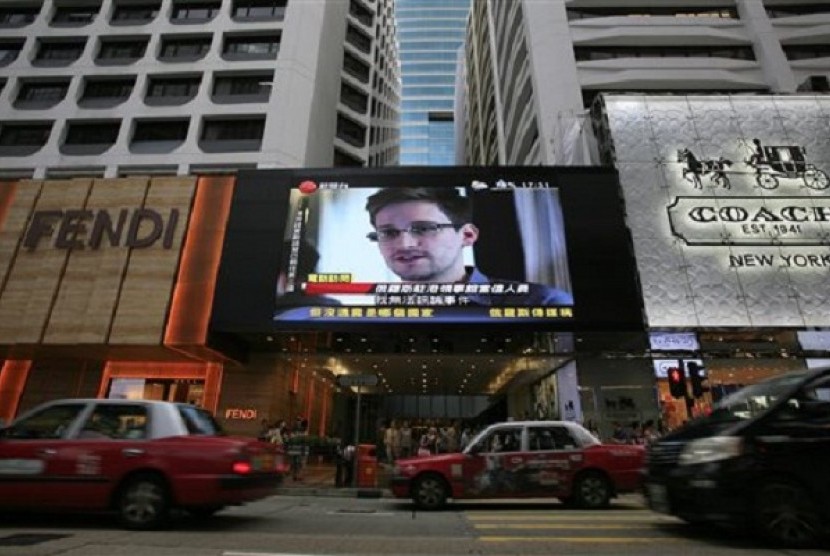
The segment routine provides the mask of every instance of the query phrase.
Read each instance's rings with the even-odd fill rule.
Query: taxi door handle
[[[138,448],[126,448],[122,450],[122,454],[126,457],[137,457],[142,455],[146,452],[142,449]]]
[[[38,451],[38,454],[42,456],[47,456],[47,457],[56,455],[58,450],[54,449],[45,448]]]

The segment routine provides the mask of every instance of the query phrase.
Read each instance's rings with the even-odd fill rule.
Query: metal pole
[[[357,487],[358,476],[359,468],[358,470],[359,460],[358,454],[359,438],[360,416],[361,394],[361,388],[359,384],[357,386],[357,401],[355,421],[355,430],[353,460],[353,467],[352,486]]]

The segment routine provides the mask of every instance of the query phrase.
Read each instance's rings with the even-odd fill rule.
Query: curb
[[[391,493],[383,489],[375,488],[345,488],[323,487],[292,487],[288,488],[279,488],[275,491],[275,495],[282,496],[306,496],[329,497],[354,498],[362,498],[366,499],[391,497]]]

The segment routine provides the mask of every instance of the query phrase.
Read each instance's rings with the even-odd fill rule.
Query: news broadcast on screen
[[[554,330],[637,329],[642,326],[642,310],[617,175],[613,169],[580,167],[424,167],[240,170],[233,192],[225,233],[222,260],[213,301],[212,330],[219,332],[267,333],[280,330],[373,330],[397,324],[428,328],[461,327],[473,323],[511,329],[544,326]]]
[[[342,182],[318,182],[305,179],[290,191],[283,242],[283,251],[275,299],[274,319],[487,321],[495,318],[522,321],[573,318],[573,304],[561,207],[557,188],[520,188],[514,183],[487,184],[477,181],[465,187],[439,186],[354,187]]]

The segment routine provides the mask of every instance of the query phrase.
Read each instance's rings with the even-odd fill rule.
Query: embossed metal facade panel
[[[830,138],[830,98],[823,96],[604,96],[600,118],[610,140],[605,143],[618,168],[636,255],[648,325],[652,327],[776,326],[809,327],[830,325]]]

